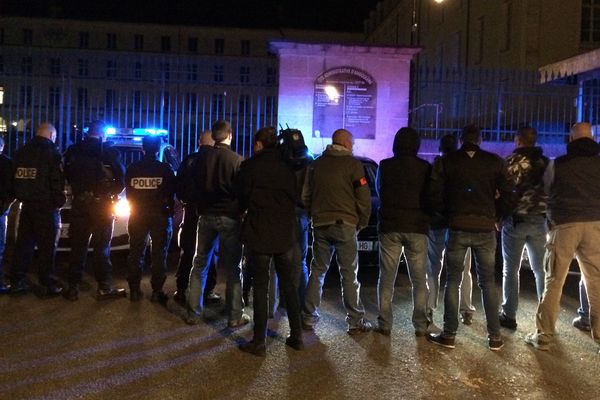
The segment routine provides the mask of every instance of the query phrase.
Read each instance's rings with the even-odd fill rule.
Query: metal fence
[[[447,133],[455,133],[467,124],[473,123],[481,127],[484,140],[495,141],[512,141],[514,133],[520,126],[530,126],[538,129],[539,143],[562,143],[571,125],[584,117],[593,122],[598,118],[598,96],[600,92],[600,84],[587,83],[587,90],[579,91],[576,78],[572,77],[555,80],[542,84],[538,71],[520,71],[473,69],[468,70],[420,68],[416,74],[417,80],[413,82],[412,101],[413,107],[410,111],[410,125],[417,129],[427,138],[438,138]]]

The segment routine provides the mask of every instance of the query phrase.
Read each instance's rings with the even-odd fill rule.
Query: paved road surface
[[[41,300],[32,295],[19,298],[0,297],[0,399],[287,399],[380,399],[462,398],[577,399],[600,397],[600,356],[590,337],[569,326],[578,304],[574,289],[564,299],[558,330],[560,334],[557,346],[549,352],[538,352],[523,342],[524,335],[533,329],[535,302],[531,278],[524,282],[518,330],[514,333],[505,330],[506,347],[498,353],[487,349],[484,320],[477,291],[475,303],[478,309],[473,326],[460,326],[456,350],[443,349],[414,336],[410,323],[410,293],[406,275],[400,274],[396,288],[394,330],[390,339],[371,332],[351,338],[347,335],[336,276],[332,276],[324,294],[323,317],[314,334],[305,335],[307,349],[301,353],[288,348],[282,343],[288,332],[286,316],[280,314],[269,324],[273,334],[269,340],[267,357],[262,359],[240,352],[235,343],[252,335],[250,325],[235,331],[227,330],[217,307],[210,310],[218,319],[192,327],[185,325],[179,317],[181,310],[172,303],[166,308],[150,303],[146,297],[141,303],[132,304],[126,299],[98,303],[94,298],[95,285],[81,295],[80,301],[72,304],[61,298]],[[376,272],[363,274],[363,297],[370,318],[375,318]],[[119,283],[125,284],[123,266],[116,265]],[[434,322],[441,326],[441,310],[437,311]],[[143,287],[147,294],[151,291],[146,276]],[[166,286],[173,288],[174,280],[171,275]],[[577,284],[574,279],[568,282],[573,287]]]

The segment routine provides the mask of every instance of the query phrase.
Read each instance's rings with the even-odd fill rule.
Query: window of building
[[[476,26],[476,31],[473,37],[475,38],[473,47],[474,51],[473,58],[475,64],[481,64],[483,60],[484,42],[485,26],[484,21],[484,17],[480,17],[477,21]]]
[[[23,44],[27,46],[32,45],[33,43],[33,31],[30,29],[23,29]]]
[[[33,74],[32,73],[33,66],[32,57],[23,57],[22,60],[21,66],[21,70],[22,74],[29,75]]]
[[[88,89],[86,88],[78,88],[77,91],[77,103],[78,107],[83,108],[87,107],[88,103]]]
[[[115,33],[107,33],[107,39],[106,48],[109,49],[116,49],[117,47],[117,38]]]
[[[140,34],[135,34],[134,37],[134,50],[138,51],[142,51],[144,48],[144,35]]]
[[[248,40],[241,40],[241,55],[244,56],[249,56],[250,54],[250,41]]]
[[[198,65],[196,64],[188,64],[187,67],[187,80],[190,81],[197,81],[197,77]]]
[[[106,77],[109,78],[116,78],[117,76],[117,65],[116,61],[112,60],[108,60],[106,66]]]
[[[166,81],[170,80],[170,64],[168,63],[160,63],[159,66],[160,79]]]
[[[196,37],[189,37],[188,40],[188,51],[192,53],[196,53],[198,50],[198,38]]]
[[[141,78],[142,80],[142,63],[138,61],[139,62],[135,62],[134,67],[134,79],[140,80]]]
[[[582,0],[581,27],[581,42],[587,43],[600,42],[600,1],[594,0]]]
[[[214,68],[214,82],[223,82],[224,80],[224,66],[222,65],[215,65]]]
[[[505,1],[502,5],[502,13],[500,38],[502,42],[501,43],[501,51],[507,51],[510,49],[511,41],[512,9],[512,5],[510,1]]]
[[[267,67],[266,74],[266,84],[268,85],[272,85],[276,83],[276,68],[274,67]]]
[[[89,48],[89,32],[79,32],[79,48],[85,49]]]
[[[222,38],[216,38],[214,42],[214,53],[217,54],[224,54],[224,48],[225,40]]]
[[[224,95],[222,94],[213,94],[212,97],[212,113],[217,116],[223,114],[224,100]]]
[[[50,87],[49,90],[49,105],[56,107],[60,104],[60,96],[61,90],[60,92],[60,87]]]
[[[50,74],[53,75],[59,75],[61,71],[61,63],[59,58],[51,58],[49,61],[49,66]]]
[[[250,67],[248,66],[241,66],[240,69],[240,83],[246,84],[249,83],[250,79]]]
[[[85,59],[79,59],[78,62],[78,74],[80,77],[84,77],[89,76],[89,60]]]
[[[161,51],[164,52],[170,52],[171,50],[171,37],[169,36],[162,36],[161,39]]]
[[[20,104],[23,106],[27,106],[31,105],[32,95],[32,87],[30,86],[21,86],[20,89]]]

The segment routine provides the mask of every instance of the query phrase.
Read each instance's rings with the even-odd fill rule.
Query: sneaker
[[[582,317],[580,316],[573,319],[572,324],[574,327],[582,331],[586,332],[590,332],[591,330],[591,326],[588,321],[587,321]]]
[[[152,302],[163,304],[166,304],[168,300],[168,295],[166,294],[161,290],[153,291],[150,301]]]
[[[545,351],[549,350],[550,346],[549,342],[543,339],[536,333],[529,333],[525,338],[525,342],[539,350]]]
[[[186,307],[187,305],[187,300],[184,292],[178,290],[173,293],[173,300],[178,304],[183,307]]]
[[[183,319],[186,324],[191,325],[198,325],[201,321],[201,317],[197,315],[194,311],[190,310],[189,309]]]
[[[238,346],[240,350],[253,355],[260,357],[265,357],[266,355],[266,346],[264,342],[257,342],[253,340],[248,342],[241,344]]]
[[[242,315],[238,320],[230,321],[228,323],[228,327],[232,329],[241,327],[248,324],[251,320],[251,318],[246,314],[242,314]]]
[[[27,283],[23,280],[13,284],[12,283],[9,294],[12,295],[16,296],[23,295],[27,294],[29,290]]]
[[[442,332],[440,333],[428,333],[426,336],[427,340],[433,343],[446,348],[453,349],[455,348],[455,336]]]
[[[64,292],[64,296],[66,300],[73,301],[73,302],[78,300],[79,291],[77,287],[78,286],[70,285],[66,291]]]
[[[383,328],[379,326],[378,326],[374,328],[373,331],[380,334],[384,336],[391,336],[391,329]]]
[[[97,300],[107,300],[112,299],[123,298],[127,296],[127,291],[122,288],[106,287],[98,288],[97,293]]]
[[[517,328],[517,324],[516,320],[509,317],[503,312],[502,311],[499,315],[499,321],[501,326],[510,330],[516,330]]]
[[[48,298],[60,295],[63,291],[63,287],[60,284],[56,283],[51,283],[47,285],[41,285],[39,289],[39,293],[40,297]]]
[[[7,294],[9,293],[11,288],[10,284],[5,284],[4,282],[0,281],[0,294]]]
[[[285,344],[295,350],[300,351],[305,349],[304,344],[302,339],[300,338],[290,336],[286,338]]]
[[[352,336],[357,334],[360,333],[368,332],[373,330],[373,326],[371,322],[365,319],[361,319],[357,325],[349,327],[347,331],[348,334]]]
[[[473,314],[472,312],[461,312],[461,322],[465,325],[470,325],[472,324]]]
[[[131,302],[138,302],[142,300],[143,296],[143,292],[138,288],[133,288],[131,289],[130,290],[129,297]]]
[[[494,351],[498,351],[504,346],[504,342],[500,336],[488,336],[488,343],[490,350]]]
[[[217,293],[213,291],[210,291],[204,295],[204,302],[209,303],[217,303],[221,301],[221,296]]]

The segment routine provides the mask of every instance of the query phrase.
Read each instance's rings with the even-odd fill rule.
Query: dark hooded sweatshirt
[[[429,230],[429,218],[426,212],[428,202],[426,198],[427,192],[427,187],[431,172],[431,167],[428,162],[417,157],[420,144],[420,140],[416,132],[396,133],[393,147],[394,157],[382,160],[379,166],[377,176],[377,189],[380,200],[380,204],[378,216],[379,222],[378,228],[380,233],[393,232],[416,233],[427,234]]]

